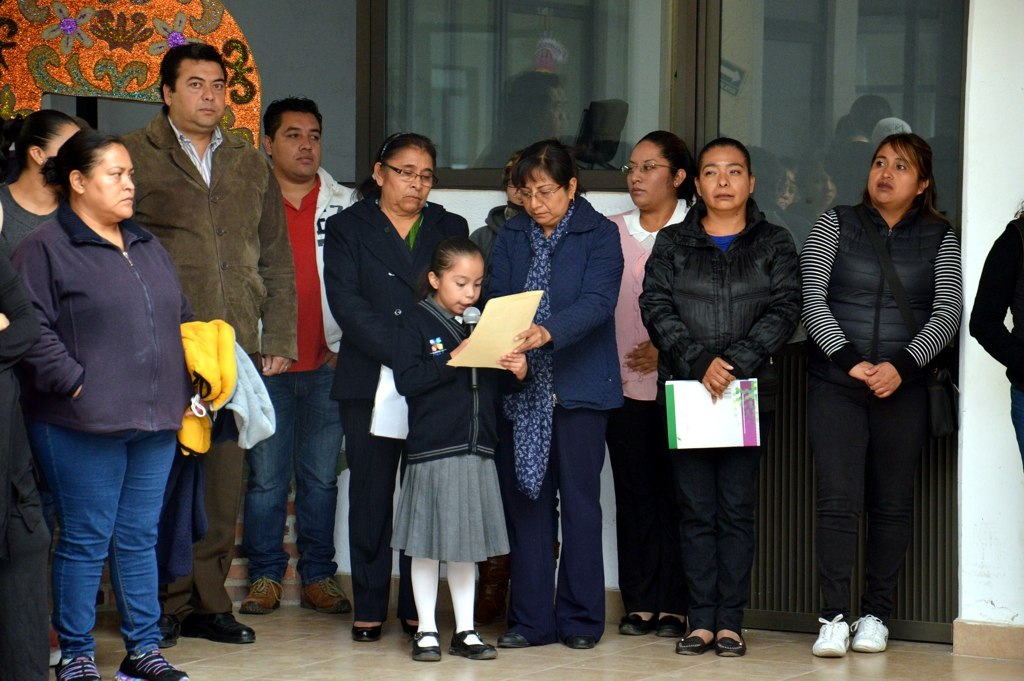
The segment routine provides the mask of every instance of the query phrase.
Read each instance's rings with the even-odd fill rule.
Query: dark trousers
[[[513,445],[514,437],[511,423],[500,418],[497,461],[510,544],[511,593],[508,616],[509,631],[523,635],[533,646],[554,643],[574,635],[590,635],[599,641],[604,631],[605,595],[602,543],[602,514],[600,500],[600,474],[603,467],[607,411],[555,407],[549,465],[537,500],[532,500],[517,489]],[[555,595],[555,546],[559,503],[562,541],[558,577],[557,601]]]
[[[243,486],[243,464],[245,452],[232,440],[212,445],[203,462],[205,470],[204,502],[209,528],[203,539],[193,545],[193,573],[160,588],[160,597],[163,614],[176,617],[179,621],[191,614],[212,614],[231,613],[233,608],[232,600],[224,587],[234,554],[236,529]]]
[[[391,543],[393,524],[393,505],[396,476],[405,450],[405,441],[373,436],[370,432],[373,404],[372,400],[344,400],[339,402],[342,427],[346,435],[346,455],[349,471],[349,536],[353,589],[354,621],[383,622],[387,617],[392,574],[393,554]],[[397,609],[399,619],[418,620],[410,577],[411,559],[402,552],[400,556],[400,580]]]
[[[865,509],[869,515],[866,566],[866,589],[862,597],[861,612],[886,620],[894,608],[892,593],[908,547],[913,506],[914,479],[922,447],[928,438],[926,392],[924,383],[902,384],[889,398],[877,399],[868,388],[849,388],[812,378],[808,387],[808,425],[817,474],[817,515],[816,546],[822,598],[822,616],[830,620],[840,613],[849,621],[851,613],[850,594],[851,573],[856,559],[859,516]]]
[[[624,407],[610,411],[606,437],[613,474],[616,505],[618,568],[619,586],[626,612],[676,613],[685,616],[690,604],[689,594],[683,572],[679,529],[681,516],[668,445],[664,407],[653,401],[637,401],[626,397]]]
[[[38,498],[17,503],[18,491],[11,489],[13,497],[8,518],[6,538],[0,536],[0,541],[7,541],[10,560],[0,561],[0,678],[15,681],[46,681],[49,677],[49,607],[47,595],[47,562],[50,544],[50,535],[44,522]]]
[[[750,576],[755,553],[755,530],[756,478],[760,461],[766,446],[773,414],[761,412],[760,417],[761,446],[747,447],[681,450],[671,454],[682,514],[680,529],[683,566],[691,599],[688,615],[691,629],[741,631],[743,610],[749,602]]]

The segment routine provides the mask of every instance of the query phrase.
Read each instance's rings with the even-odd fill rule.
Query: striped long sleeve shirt
[[[828,303],[829,280],[839,246],[840,230],[839,219],[835,210],[829,210],[820,217],[812,229],[800,255],[803,284],[803,321],[810,337],[830,359],[847,371],[866,359],[858,355],[833,315]],[[922,369],[948,344],[959,328],[963,304],[961,257],[958,238],[951,228],[940,243],[935,263],[935,291],[932,314],[911,341],[892,362],[902,375],[906,369]],[[909,360],[913,365],[907,366]]]

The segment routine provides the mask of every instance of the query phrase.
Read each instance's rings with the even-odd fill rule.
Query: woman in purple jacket
[[[130,155],[117,138],[92,131],[76,133],[43,168],[49,183],[59,186],[63,199],[55,219],[43,224],[24,239],[12,257],[41,323],[42,339],[22,358],[24,405],[30,442],[54,495],[61,532],[52,565],[53,625],[59,636],[63,657],[57,669],[57,681],[100,680],[95,661],[95,598],[108,554],[127,653],[116,678],[179,681],[188,677],[168,664],[158,651],[160,614],[156,554],[157,526],[167,479],[176,450],[176,438],[190,395],[179,324],[193,318],[169,255],[155,238],[132,221],[134,192]]]

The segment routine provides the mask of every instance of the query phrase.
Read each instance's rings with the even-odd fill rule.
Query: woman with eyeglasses
[[[682,572],[679,532],[680,517],[666,435],[665,408],[656,402],[658,354],[641,319],[639,304],[647,261],[659,231],[667,225],[683,222],[694,196],[695,162],[684,141],[669,131],[652,131],[633,148],[628,164],[622,168],[636,210],[610,217],[617,226],[625,263],[615,314],[619,366],[625,406],[609,412],[607,439],[615,489],[619,586],[626,612],[618,628],[621,635],[645,635],[655,630],[658,636],[680,638],[686,633],[685,618],[690,599]]]
[[[361,200],[327,220],[324,254],[324,278],[328,303],[343,332],[331,397],[339,401],[341,421],[346,434],[346,455],[349,468],[349,537],[352,569],[354,613],[353,640],[363,642],[378,641],[388,608],[392,568],[391,534],[396,472],[405,453],[405,440],[370,435],[374,399],[384,366],[391,369],[397,331],[403,315],[415,306],[417,282],[424,277],[436,245],[449,236],[468,236],[467,220],[426,201],[435,183],[436,149],[429,138],[411,132],[391,135],[381,147],[371,174],[358,189]],[[402,553],[398,613],[404,631],[411,637],[419,625],[410,580],[410,560]]]
[[[573,649],[593,648],[604,631],[605,609],[600,481],[609,411],[623,406],[616,345],[614,312],[622,276],[623,258],[615,225],[580,196],[577,168],[568,147],[553,139],[526,147],[513,170],[512,177],[526,212],[510,219],[498,235],[493,254],[489,294],[491,298],[528,291],[544,291],[534,322],[514,339],[521,344],[514,351],[526,353],[535,381],[522,391],[504,399],[497,460],[510,542],[512,592],[508,612],[509,631],[498,639],[499,648],[518,648],[562,642]],[[561,504],[561,556],[555,597],[555,545]]]

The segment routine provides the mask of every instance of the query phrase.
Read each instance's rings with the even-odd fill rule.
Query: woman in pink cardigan
[[[642,291],[645,266],[658,232],[665,226],[683,221],[694,195],[695,162],[685,143],[676,134],[658,130],[645,136],[632,150],[628,165],[622,168],[636,210],[610,217],[619,229],[625,264],[615,316],[617,342],[625,404],[610,415],[606,437],[612,465],[616,498],[619,585],[627,615],[622,619],[618,632],[625,635],[644,635],[654,631],[661,637],[682,637],[686,631],[685,616],[690,602],[682,568],[679,529],[680,518],[669,455],[664,406],[657,404],[658,351],[652,344],[641,320],[638,298]]]

